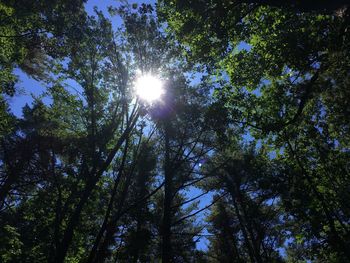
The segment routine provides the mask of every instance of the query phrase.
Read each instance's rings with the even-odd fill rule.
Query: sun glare
[[[149,75],[143,75],[137,78],[136,82],[135,83],[135,90],[138,97],[143,100],[149,103],[155,102],[155,101],[160,99],[164,92],[163,88],[163,84],[161,80],[154,76],[147,74]]]

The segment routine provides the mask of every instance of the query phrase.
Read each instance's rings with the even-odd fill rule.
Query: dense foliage
[[[159,0],[157,5],[124,3],[109,7],[109,15],[95,8],[93,15],[85,13],[84,1],[0,1],[0,10],[0,262],[223,262],[350,262],[350,144],[350,8],[345,1],[283,1]],[[15,69],[37,80],[46,91],[24,107],[22,116],[12,115],[8,100],[18,95],[21,77],[14,74]],[[135,81],[141,74],[152,74],[162,79],[165,91],[160,100],[150,103],[135,95]]]

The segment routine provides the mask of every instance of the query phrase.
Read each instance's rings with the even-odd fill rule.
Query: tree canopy
[[[86,1],[1,1],[0,9],[0,261],[5,263],[16,262],[91,263],[114,262],[204,262],[208,263],[321,262],[350,262],[350,164],[350,88],[350,6],[346,0],[326,1],[243,1],[161,0],[154,4],[116,3],[103,12],[97,5],[92,13],[85,10]],[[21,96],[19,91],[30,89],[20,80],[25,75],[36,80],[45,91],[22,108],[22,116],[14,115],[10,102]],[[141,94],[160,92],[147,101]],[[146,89],[144,93],[137,93],[136,88]],[[142,76],[151,76],[149,84]]]

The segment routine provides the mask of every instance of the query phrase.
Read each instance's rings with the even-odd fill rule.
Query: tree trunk
[[[250,225],[248,224],[246,211],[242,204],[241,205],[242,199],[242,198],[239,187],[238,185],[232,182],[230,182],[230,180],[226,178],[226,184],[231,196],[235,210],[235,212],[238,218],[248,251],[249,256],[252,262],[256,262],[261,263],[263,262],[257,247],[255,239],[254,234]]]
[[[165,149],[164,172],[165,181],[164,190],[164,198],[163,211],[162,232],[161,230],[162,238],[162,263],[169,263],[172,261],[171,258],[171,215],[172,191],[172,173],[170,165],[170,153],[169,130],[169,125],[167,122],[165,125]]]
[[[87,202],[93,189],[94,189],[95,185],[97,181],[94,177],[94,179],[89,181],[85,187],[82,197],[79,202],[72,216],[69,221],[64,235],[63,238],[60,243],[56,253],[56,258],[55,256],[54,262],[59,263],[63,263],[70,245],[73,238],[74,231],[80,220],[80,217],[82,210]]]
[[[129,140],[127,138],[123,154],[122,160],[120,166],[118,170],[118,176],[114,182],[114,184],[111,195],[106,212],[105,213],[104,220],[102,225],[97,236],[96,236],[94,244],[91,250],[88,258],[87,263],[90,263],[94,261],[96,256],[97,250],[105,231],[112,211],[113,205],[117,192],[119,184],[124,173],[125,162],[126,160],[128,149]]]

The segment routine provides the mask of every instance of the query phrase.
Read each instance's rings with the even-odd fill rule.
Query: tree
[[[348,238],[348,213],[341,196],[345,195],[340,185],[348,185],[348,143],[342,139],[348,137],[348,102],[342,98],[348,93],[349,67],[348,39],[349,35],[349,9],[345,3],[339,2],[329,3],[329,9],[325,11],[324,2],[312,6],[306,1],[301,4],[291,1],[280,3],[272,1],[265,1],[257,3],[253,1],[191,3],[175,1],[160,1],[159,15],[165,19],[180,43],[184,46],[187,57],[193,63],[202,63],[210,74],[216,74],[217,83],[215,93],[218,104],[223,105],[230,125],[236,125],[259,142],[263,150],[269,152],[287,178],[281,185],[277,181],[271,185],[281,194],[283,206],[288,214],[293,210],[290,217],[296,226],[305,225],[305,229],[295,228],[292,235],[294,242],[302,242],[306,248],[311,246],[314,250],[311,257],[324,258],[332,251],[329,260],[347,261],[349,256],[346,249]],[[338,164],[336,169],[332,163]],[[334,157],[339,156],[338,162]]]
[[[64,83],[55,83],[53,87],[48,89],[48,93],[53,99],[51,106],[46,106],[42,102],[38,103],[38,111],[33,115],[35,121],[34,132],[38,139],[39,146],[47,142],[43,148],[38,148],[39,160],[37,164],[32,163],[37,157],[28,150],[24,150],[33,166],[39,174],[39,181],[30,181],[35,195],[54,189],[47,197],[47,208],[38,210],[51,215],[45,223],[41,222],[41,232],[47,225],[48,230],[52,235],[52,239],[44,244],[40,251],[45,251],[44,261],[63,262],[66,258],[70,258],[70,253],[77,256],[77,249],[81,247],[71,248],[72,243],[77,244],[80,236],[75,239],[76,228],[86,227],[80,223],[82,215],[86,216],[89,209],[95,205],[89,201],[97,199],[96,188],[102,190],[100,184],[105,178],[111,164],[122,149],[125,142],[132,132],[138,118],[137,104],[129,112],[129,106],[132,99],[129,92],[130,75],[120,58],[113,41],[110,23],[99,12],[97,18],[90,17],[84,26],[78,51],[70,56],[67,68],[60,72],[61,77],[74,79],[80,86],[81,92],[74,96],[64,88]],[[6,193],[15,193],[22,179],[20,173],[14,169],[28,169],[22,159],[22,165],[17,166],[11,164],[14,160],[1,164],[4,169],[4,179],[2,187],[6,187]],[[18,143],[23,146],[26,140],[33,142],[24,129]],[[10,202],[9,205],[15,205],[17,200],[5,196],[2,201]],[[34,218],[42,218],[43,214],[36,214]],[[65,116],[60,112],[65,110]],[[53,247],[47,248],[51,243]],[[20,204],[26,206],[26,202]],[[82,240],[87,239],[84,235]]]
[[[0,260],[6,262],[236,262],[345,262],[349,261],[349,157],[349,10],[346,1],[321,2],[299,1],[160,1],[157,6],[158,18],[152,5],[122,3],[108,8],[112,19],[121,19],[122,23],[114,23],[95,7],[94,15],[87,15],[83,8],[84,1],[60,1],[6,1],[0,4],[0,27],[4,33],[0,38],[3,48],[0,52],[0,64],[2,80],[0,114],[6,126],[0,132]],[[23,108],[23,117],[12,116],[5,99],[16,91],[13,69],[18,68],[40,81],[46,91]],[[134,85],[145,75],[158,76],[162,81],[164,92],[158,101],[150,102],[135,94]],[[208,250],[198,248],[198,240],[207,238]]]
[[[136,55],[136,60],[142,72],[151,72],[154,70],[161,70],[166,79],[166,94],[161,104],[149,108],[149,113],[153,120],[157,124],[161,138],[165,138],[161,149],[164,154],[163,160],[164,191],[162,224],[160,233],[162,237],[162,262],[172,262],[175,256],[172,252],[172,248],[174,240],[172,237],[172,223],[174,222],[175,212],[172,208],[176,197],[180,198],[179,193],[184,190],[186,183],[193,179],[191,172],[198,161],[199,157],[205,153],[206,147],[203,142],[208,139],[203,120],[205,108],[200,104],[205,102],[205,94],[198,92],[189,86],[182,73],[186,71],[187,65],[182,62],[179,58],[178,48],[173,42],[172,36],[162,34],[156,21],[152,13],[152,8],[148,5],[143,5],[138,9],[138,14],[126,6],[119,8],[117,11],[122,14],[126,23],[126,37],[135,44],[132,48]],[[140,27],[142,30],[146,34],[140,34]]]
[[[0,128],[0,138],[11,130],[11,114],[8,113],[7,104],[7,96],[13,96],[16,91],[16,83],[18,78],[13,72],[14,68],[19,68],[27,74],[32,77],[39,80],[45,80],[49,79],[50,65],[54,59],[64,59],[76,46],[75,42],[79,39],[80,32],[78,27],[86,20],[86,14],[83,5],[85,1],[19,1],[2,1],[0,5],[0,29],[1,33],[0,38],[1,47],[0,56],[0,113],[1,117]]]
[[[277,251],[286,237],[278,230],[283,228],[283,222],[279,219],[282,214],[279,210],[280,206],[278,194],[271,188],[265,187],[275,180],[273,173],[272,165],[264,155],[255,153],[249,148],[245,149],[231,141],[226,147],[221,147],[204,167],[210,177],[203,181],[202,186],[206,189],[216,189],[218,197],[213,198],[217,201],[211,210],[211,214],[207,219],[210,225],[209,230],[213,235],[210,239],[210,251],[214,253],[215,262],[283,262]]]

